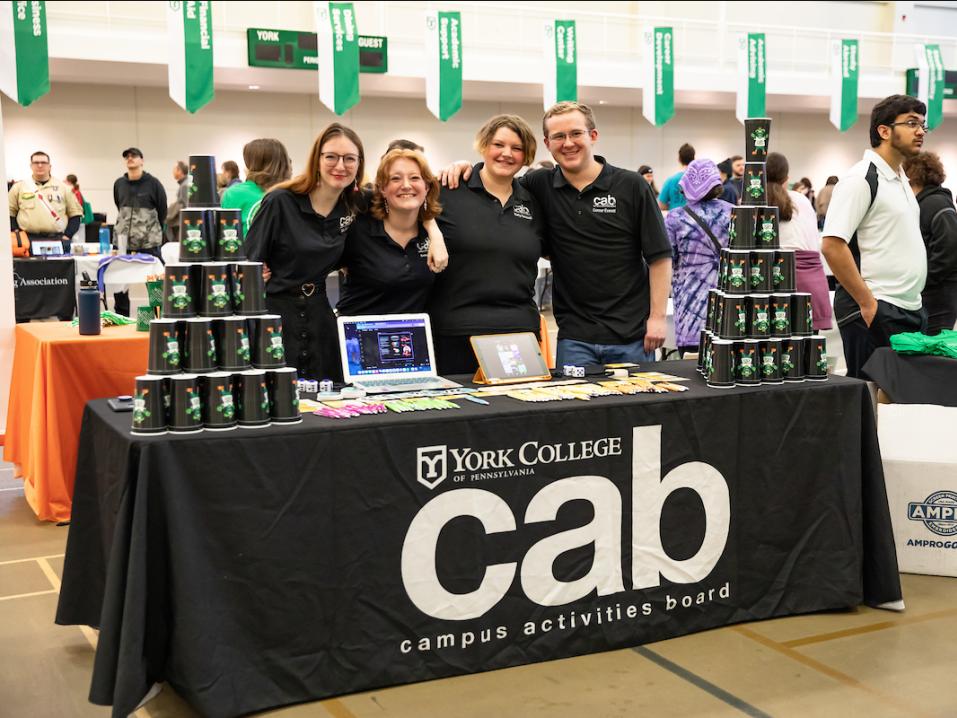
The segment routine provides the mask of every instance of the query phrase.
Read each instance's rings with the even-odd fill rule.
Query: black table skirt
[[[866,374],[883,390],[894,403],[907,404],[930,404],[957,407],[957,359],[935,356],[907,355],[901,354],[888,347],[883,347],[875,350],[863,368]]]
[[[691,392],[528,405],[503,397],[484,407],[464,401],[461,409],[335,421],[308,416],[301,425],[193,436],[131,437],[129,414],[112,414],[103,402],[89,403],[84,416],[74,502],[57,622],[100,627],[91,701],[113,705],[113,716],[126,716],[155,681],[167,680],[205,716],[229,716],[362,690],[631,646],[733,623],[897,600],[901,593],[872,407],[864,382],[834,376],[826,382],[724,390],[707,389],[689,362],[669,362],[660,368],[691,377]]]

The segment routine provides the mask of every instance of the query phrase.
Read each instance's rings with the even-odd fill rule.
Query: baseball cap
[[[645,174],[653,172],[652,168],[650,166],[646,165],[641,165],[638,170],[638,174],[641,175],[645,175]]]
[[[129,155],[134,155],[143,158],[143,154],[141,150],[135,147],[130,147],[123,151],[122,156],[125,159]]]

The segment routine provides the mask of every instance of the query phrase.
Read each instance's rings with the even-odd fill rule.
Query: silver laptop
[[[343,369],[344,381],[371,393],[389,393],[452,388],[457,388],[462,385],[437,376],[429,316],[424,314],[409,314],[356,316],[338,317],[338,335]]]

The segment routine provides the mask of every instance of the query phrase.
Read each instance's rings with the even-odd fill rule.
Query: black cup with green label
[[[817,381],[825,381],[827,378],[827,362],[826,341],[825,337],[818,335],[813,335],[805,339],[805,375],[808,380]]]
[[[782,383],[783,379],[781,372],[781,353],[783,340],[779,338],[767,338],[759,341],[759,372],[762,383],[775,384]]]
[[[745,118],[746,150],[745,162],[766,162],[769,150],[771,119],[767,118]]]
[[[203,209],[191,209],[187,208],[180,211],[180,247],[179,258],[181,262],[206,262],[212,259],[209,222],[209,213]]]
[[[200,382],[202,395],[203,425],[207,430],[220,431],[234,429],[237,425],[237,420],[233,389],[233,374],[226,372],[214,372],[201,377]]]
[[[236,389],[235,395],[237,400],[238,420],[239,426],[243,428],[256,428],[268,426],[270,422],[270,403],[266,371],[254,369],[241,372],[235,375]]]
[[[244,236],[240,209],[216,209],[211,212],[214,223],[214,258],[218,261],[234,261],[246,259],[243,249]]]
[[[771,335],[775,337],[787,337],[791,336],[791,295],[786,293],[775,293],[771,295],[771,312],[770,316],[771,324]]]
[[[147,370],[149,374],[160,375],[171,375],[183,371],[184,354],[180,326],[178,320],[172,318],[152,319],[149,326],[149,341]]]
[[[781,365],[782,375],[785,382],[803,382],[805,378],[805,364],[806,360],[805,345],[805,337],[793,336],[782,340]]]
[[[741,202],[744,206],[766,206],[767,202],[766,177],[766,165],[762,162],[746,162],[744,171]]]
[[[299,395],[297,370],[292,367],[278,369],[274,369],[267,372],[267,387],[269,392],[270,410],[270,416],[273,423],[291,424],[303,421],[299,411]]]
[[[169,429],[170,433],[194,433],[202,431],[203,427],[202,414],[202,400],[198,375],[185,373],[170,377],[170,396]]]
[[[756,246],[755,241],[755,228],[759,208],[748,206],[734,206],[732,210],[729,228],[729,248],[734,249],[750,249]]]
[[[795,250],[777,249],[774,254],[774,265],[772,269],[772,284],[774,292],[792,292],[796,290],[796,273]]]
[[[133,408],[131,433],[137,435],[157,435],[167,433],[166,407],[167,403],[167,387],[166,380],[163,376],[144,375],[136,377],[133,398]]]
[[[780,245],[780,234],[779,211],[777,207],[764,206],[755,208],[756,214],[754,236],[754,246],[764,250],[777,249]]]
[[[754,386],[760,384],[760,375],[758,369],[759,358],[758,360],[759,341],[752,339],[734,341],[735,381],[736,385],[745,386]]]
[[[170,263],[165,266],[163,285],[162,314],[163,318],[185,318],[195,316],[196,312],[196,304],[191,277],[191,265]]]
[[[708,386],[716,388],[730,388],[735,386],[734,341],[722,339],[714,339],[711,343],[710,357],[706,380]]]

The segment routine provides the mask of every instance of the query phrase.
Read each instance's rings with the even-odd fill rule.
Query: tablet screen
[[[550,377],[550,373],[541,354],[538,341],[532,332],[508,334],[475,336],[471,338],[473,349],[488,381],[503,381]]]

